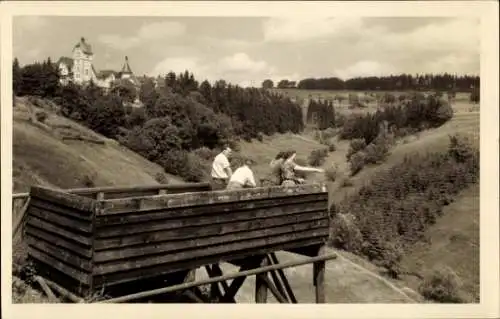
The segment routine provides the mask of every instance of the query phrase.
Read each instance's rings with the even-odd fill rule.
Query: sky
[[[18,16],[13,18],[13,55],[17,57],[22,65],[50,57],[55,61],[62,56],[70,56],[74,46],[82,36],[93,48],[95,70],[111,69],[119,71],[127,55],[133,72],[137,75],[163,75],[171,71],[178,73],[188,69],[198,81],[223,79],[231,83],[247,86],[260,86],[262,81],[269,78],[276,82],[283,79],[298,80],[310,77],[338,77],[346,79],[358,76],[376,76],[406,73],[449,73],[478,75],[480,71],[480,29],[479,20],[470,18],[428,17],[297,17],[110,17]]]

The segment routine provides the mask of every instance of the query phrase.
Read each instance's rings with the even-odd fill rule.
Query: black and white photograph
[[[482,317],[498,316],[498,290],[498,278],[498,184],[498,82],[498,49],[498,38],[483,35],[486,23],[499,25],[484,13],[495,6],[451,2],[449,9],[424,10],[424,4],[414,1],[415,13],[403,8],[404,14],[367,8],[356,14],[333,10],[326,1],[309,6],[299,2],[234,2],[223,15],[224,3],[188,5],[193,11],[165,3],[107,2],[94,3],[94,12],[82,2],[66,3],[66,10],[34,3],[28,14],[21,14],[28,6],[3,5],[2,46],[2,145],[2,196],[2,246],[3,284],[7,281],[13,307],[29,304],[180,304],[187,309],[195,304],[310,304],[303,316],[315,317],[313,304],[352,305],[352,316],[375,316],[356,304],[394,304],[420,306],[476,306]],[[487,53],[494,76],[485,77],[485,38],[497,46]],[[321,314],[326,318],[340,318],[333,309]],[[119,14],[129,5],[130,14]],[[287,6],[296,11],[286,15]]]

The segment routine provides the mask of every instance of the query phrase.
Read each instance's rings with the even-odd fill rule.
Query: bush
[[[366,141],[363,139],[353,139],[350,143],[350,145],[348,151],[346,155],[347,160],[349,161],[352,155],[356,153],[365,149],[367,145],[366,146]]]
[[[217,151],[209,149],[208,147],[202,147],[197,149],[196,148],[193,152],[193,154],[194,154],[203,160],[208,161],[212,161],[215,157],[217,155]]]
[[[167,177],[166,174],[159,172],[155,174],[155,179],[158,183],[163,184],[168,184],[169,182]]]
[[[337,148],[336,147],[335,143],[331,141],[329,141],[328,144],[328,152],[335,152]]]
[[[331,225],[331,231],[332,235],[330,239],[332,245],[337,248],[347,250],[353,252],[357,252],[361,249],[363,241],[362,235],[355,223],[356,218],[353,214],[348,213],[344,214],[338,214],[333,217]],[[333,207],[329,210],[333,211],[336,209]]]
[[[334,182],[336,180],[338,172],[338,165],[333,165],[325,170],[325,176],[326,180],[330,182]]]
[[[350,165],[351,176],[353,176],[360,172],[362,170],[366,163],[366,154],[362,151],[361,151],[352,155],[349,161]]]
[[[464,302],[461,296],[460,289],[461,285],[459,276],[450,268],[447,267],[434,270],[422,283],[419,288],[420,293],[427,299],[442,303],[460,303]]]
[[[364,186],[355,194],[345,199],[337,205],[338,214],[353,213],[356,217],[356,225],[359,229],[363,237],[363,246],[360,253],[369,258],[376,264],[385,267],[391,276],[396,277],[399,273],[398,263],[401,256],[407,249],[417,242],[423,240],[424,233],[428,226],[433,224],[442,213],[442,208],[451,202],[459,192],[478,180],[479,176],[479,150],[460,137],[450,137],[449,148],[439,152],[422,154],[417,152],[407,156],[399,163],[389,169],[377,173],[368,184]],[[351,156],[351,169],[355,172],[357,162],[361,167],[364,163],[364,150]]]
[[[367,146],[364,150],[366,156],[365,160],[366,164],[376,164],[382,162],[387,158],[391,144],[391,141],[386,137],[381,135],[372,143]]]
[[[37,120],[38,121],[42,123],[44,123],[46,120],[48,116],[46,112],[40,111],[38,113],[37,111],[35,115]]]
[[[321,149],[317,149],[312,151],[308,158],[308,164],[314,167],[318,167],[322,165],[325,161],[325,160],[328,155],[328,150],[327,148],[323,148]]]

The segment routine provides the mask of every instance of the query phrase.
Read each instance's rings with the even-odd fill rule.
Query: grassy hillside
[[[457,273],[463,282],[462,289],[464,299],[473,302],[477,302],[479,291],[479,263],[478,232],[479,200],[478,185],[476,184],[460,194],[454,203],[444,209],[444,213],[430,229],[425,234],[426,242],[419,245],[406,254],[402,262],[402,266],[407,273],[416,273],[425,276],[435,269],[447,266]],[[354,193],[374,176],[377,172],[388,169],[403,159],[406,155],[416,152],[422,153],[447,148],[449,141],[449,135],[458,133],[466,136],[479,146],[479,114],[468,101],[454,103],[453,107],[455,112],[453,119],[439,128],[421,132],[416,135],[406,137],[391,149],[389,157],[382,164],[365,167],[360,173],[353,177],[348,177],[349,166],[345,157],[349,143],[345,141],[336,141],[337,150],[329,154],[323,167],[329,167],[334,163],[338,165],[338,177],[331,190],[332,200],[337,202]],[[254,172],[259,176],[263,176],[268,173],[268,162],[275,156],[277,152],[283,149],[297,149],[299,157],[306,158],[313,149],[325,147],[312,138],[313,134],[302,136],[287,134],[265,139],[261,142],[242,143],[242,152],[254,158],[258,162]],[[414,276],[403,276],[399,284],[417,290],[421,280]],[[320,174],[311,174],[310,180],[324,180],[324,176]],[[346,178],[350,181],[350,186],[343,185]],[[373,266],[366,262],[369,268]]]
[[[435,270],[449,267],[460,277],[465,300],[472,302],[479,302],[479,264],[479,185],[476,184],[463,191],[454,203],[445,208],[442,218],[438,219],[437,223],[429,228],[425,235],[427,240],[416,245],[410,253],[403,258],[402,266],[409,271],[427,275]],[[417,289],[422,280],[412,276],[405,276],[405,281],[412,289]]]
[[[172,183],[179,183],[181,179],[171,175],[165,174],[161,167],[148,161],[135,153],[121,146],[115,141],[107,139],[65,118],[56,115],[52,108],[56,106],[46,103],[35,106],[27,98],[19,98],[14,109],[13,134],[13,182],[14,192],[28,191],[30,185],[34,184],[64,188],[144,184],[157,184],[156,176],[163,175]],[[42,113],[46,114],[46,119],[42,121],[35,120]]]

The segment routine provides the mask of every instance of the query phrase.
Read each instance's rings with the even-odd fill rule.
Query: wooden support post
[[[255,302],[258,303],[266,303],[267,301],[267,286],[266,282],[267,272],[265,272],[256,275],[255,292]],[[262,268],[263,267],[267,266],[267,259],[264,259],[261,264]]]
[[[264,280],[267,287],[272,293],[277,300],[281,303],[289,303],[286,297],[281,293],[280,293],[276,287],[267,276],[261,276],[262,280]]]
[[[286,292],[286,294],[291,303],[298,303],[296,298],[283,270],[278,268],[277,270],[276,270],[282,282]],[[279,264],[279,262],[275,253],[274,252],[270,254],[269,254],[272,264],[276,264],[275,265]]]
[[[84,303],[84,302],[83,298],[81,298],[75,295],[64,288],[63,288],[57,284],[45,278],[44,277],[45,282],[49,287],[58,292],[61,296],[66,298],[76,303]]]
[[[17,218],[13,227],[13,238],[14,240],[17,236],[19,232],[20,233],[22,239],[24,236],[24,225],[26,221],[27,209],[29,205],[30,199],[30,197],[27,197],[27,198],[21,209],[17,214]]]
[[[104,200],[104,192],[98,192],[96,195],[96,197],[97,201],[101,201]]]
[[[316,303],[325,303],[325,285],[324,281],[325,273],[325,264],[326,264],[325,260],[321,260],[313,263],[313,279],[315,290]],[[318,250],[318,256],[325,254],[326,246],[322,245]]]
[[[50,302],[56,302],[57,300],[56,296],[54,294],[43,278],[39,276],[34,276],[34,280],[38,283],[47,296]]]
[[[213,301],[219,301],[222,296],[218,283],[213,283],[211,284],[210,285],[210,300]],[[205,268],[209,277],[214,277],[219,276],[219,274],[215,274],[214,267],[209,265],[205,265]],[[226,289],[225,292],[227,291]]]
[[[163,195],[167,194],[167,190],[165,189],[159,189],[158,192],[159,195]]]

